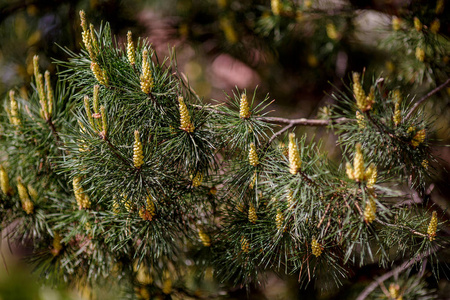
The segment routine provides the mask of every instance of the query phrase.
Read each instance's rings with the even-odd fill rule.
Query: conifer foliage
[[[80,12],[83,48],[80,54],[64,48],[71,59],[56,62],[61,69],[56,86],[52,86],[49,73],[40,69],[38,56],[34,58],[34,92],[23,96],[13,89],[6,98],[1,121],[0,211],[3,227],[11,226],[9,239],[34,245],[28,260],[42,276],[82,286],[113,280],[121,283],[125,297],[147,299],[154,297],[202,298],[197,292],[208,280],[204,270],[212,270],[217,287],[210,296],[224,295],[234,287],[258,285],[261,273],[296,274],[302,286],[321,280],[320,289],[341,286],[352,274],[351,269],[372,263],[385,267],[404,259],[410,264],[397,271],[401,275],[385,283],[389,299],[400,299],[404,295],[429,295],[426,285],[410,269],[428,258],[428,267],[436,273],[437,253],[448,244],[438,212],[395,204],[393,200],[404,197],[398,186],[407,185],[422,191],[431,172],[429,162],[435,161],[430,149],[432,127],[429,118],[415,106],[412,95],[402,95],[385,80],[353,72],[351,86],[333,94],[335,104],[320,125],[327,125],[338,137],[343,156],[339,165],[329,160],[319,141],[290,129],[303,123],[291,120],[283,131],[274,132],[278,119],[267,115],[270,108],[269,96],[259,100],[255,92],[237,90],[218,105],[205,104],[178,73],[175,53],[161,60],[147,41],[128,33],[125,46],[114,42],[108,23],[95,29]],[[272,14],[277,18],[288,12],[280,1],[271,1]],[[428,54],[417,48],[416,57],[422,63]],[[339,38],[335,28],[327,26],[328,35]],[[376,298],[380,291],[373,288],[368,294]],[[415,19],[416,31],[424,30]]]

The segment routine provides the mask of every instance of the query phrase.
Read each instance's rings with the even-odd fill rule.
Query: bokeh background
[[[383,77],[403,87],[403,93],[411,99],[416,94],[422,95],[446,80],[449,75],[449,2],[440,13],[435,10],[437,1],[376,0],[301,0],[283,1],[277,14],[269,0],[156,0],[152,1],[126,0],[0,0],[0,95],[3,100],[10,88],[17,87],[25,94],[32,89],[30,82],[33,72],[32,57],[39,54],[41,69],[47,69],[55,76],[59,69],[51,62],[68,58],[62,47],[77,52],[81,46],[81,33],[78,11],[84,9],[88,20],[97,28],[105,21],[109,22],[119,45],[124,45],[127,31],[132,30],[134,37],[148,38],[161,59],[175,47],[180,72],[185,74],[196,93],[207,102],[221,101],[236,88],[251,90],[257,88],[257,95],[261,100],[268,92],[275,101],[271,106],[272,116],[295,118],[301,117],[316,118],[327,117],[327,106],[333,105],[332,91],[348,89],[352,71],[364,72],[367,79]],[[31,277],[29,270],[23,267],[22,258],[26,256],[26,249],[11,245],[3,238],[2,243],[2,262],[0,266],[0,299],[77,299],[84,296],[65,289],[39,287],[37,278]],[[437,171],[432,181],[429,195],[433,204],[446,211],[450,202],[450,176],[446,170],[450,169],[450,126],[450,88],[446,88],[425,104],[425,110],[434,118],[436,133],[431,137],[437,146],[432,149],[441,160],[434,166]],[[414,42],[407,38],[415,16],[419,16],[425,26],[429,27],[437,17],[441,25],[435,39],[443,48],[443,53],[430,55],[423,63],[416,62]],[[313,286],[303,291],[298,290],[295,278],[278,278],[270,275],[266,287],[253,291],[251,299],[314,299]],[[337,138],[324,128],[302,128],[304,132],[316,138],[324,138],[323,147],[333,159],[340,160],[340,151],[336,144]],[[431,285],[443,295],[450,295],[449,282],[444,279]],[[364,284],[365,273],[373,270],[369,268],[358,271],[352,284]],[[392,31],[394,18],[401,20],[402,35]],[[102,298],[114,299],[115,289],[101,290]],[[323,299],[343,299],[345,291],[331,295],[322,295]]]

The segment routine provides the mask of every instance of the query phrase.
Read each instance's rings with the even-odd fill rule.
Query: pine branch
[[[378,128],[378,130],[384,134],[385,134],[391,138],[391,139],[396,140],[402,143],[404,143],[406,142],[400,139],[396,136],[382,127],[383,125],[384,124],[379,124],[372,116],[369,110],[367,113],[366,111],[366,115],[371,122]]]
[[[56,128],[53,122],[51,117],[49,117],[46,121],[46,122],[49,126],[52,132],[52,133],[55,137],[56,141],[58,145],[62,145],[62,141]]]
[[[333,120],[311,119],[301,118],[297,119],[293,119],[277,117],[256,117],[257,120],[265,121],[271,123],[276,123],[285,124],[289,125],[289,128],[297,125],[300,126],[327,126],[333,124],[340,124],[347,123],[353,120],[346,118],[340,118]],[[209,106],[194,105],[192,106],[198,109],[203,109],[219,114],[226,115],[230,115],[228,113],[214,109]],[[287,130],[288,129],[284,129],[280,134]]]
[[[295,125],[304,126],[327,126],[333,124],[340,124],[345,123],[351,121],[350,119],[344,118],[339,118],[335,120],[331,120],[309,119],[303,118],[295,119],[291,119],[276,117],[259,117],[256,119],[272,123],[276,123],[287,124],[291,126],[297,126]]]
[[[307,176],[301,169],[299,172],[299,173],[303,179],[307,182],[308,182],[308,185],[313,185],[317,187],[320,187],[320,185]]]
[[[280,136],[280,135],[294,126],[293,124],[290,124],[286,126],[274,134],[272,136],[267,143],[266,148],[276,139],[276,137]]]
[[[363,300],[367,298],[373,290],[375,290],[378,285],[383,284],[381,283],[393,276],[398,274],[403,271],[407,269],[419,261],[435,253],[443,248],[436,247],[427,252],[424,252],[416,257],[409,261],[404,262],[403,264],[396,268],[392,270],[377,278],[362,291],[355,300]]]
[[[143,49],[150,49],[147,41],[137,43],[135,52],[131,37],[126,53],[113,44],[109,24],[97,32],[86,27],[83,11],[82,18],[84,54],[73,54],[69,63],[62,64],[70,70],[61,78],[69,82],[71,105],[65,105],[61,121],[45,119],[52,133],[45,129],[43,134],[24,139],[13,132],[6,136],[4,148],[9,150],[9,143],[17,150],[8,161],[11,179],[21,174],[17,167],[38,166],[33,150],[38,139],[66,148],[65,143],[71,143],[74,150],[61,164],[61,171],[73,177],[72,186],[52,174],[49,186],[30,175],[17,181],[22,204],[5,202],[26,222],[17,235],[36,237],[34,251],[44,250],[49,254],[47,227],[55,229],[53,247],[60,256],[52,257],[52,268],[67,260],[66,280],[74,280],[88,268],[86,280],[95,280],[99,274],[115,269],[108,261],[131,265],[136,260],[143,261],[149,275],[158,275],[180,268],[179,275],[185,274],[184,259],[199,261],[198,267],[212,267],[219,282],[248,286],[259,279],[259,274],[273,270],[290,274],[300,271],[300,285],[323,275],[339,284],[356,260],[367,261],[367,256],[384,266],[393,261],[387,246],[400,241],[398,266],[389,276],[376,278],[359,297],[365,298],[380,285],[385,295],[390,296],[382,281],[424,261],[442,246],[428,242],[437,230],[422,230],[414,224],[424,224],[430,219],[427,214],[412,215],[402,210],[392,210],[393,220],[402,219],[399,223],[375,218],[376,200],[365,198],[364,189],[369,188],[369,177],[375,183],[366,165],[371,162],[379,168],[381,182],[404,181],[408,175],[395,177],[404,169],[409,170],[421,181],[428,174],[426,166],[431,159],[425,139],[430,133],[406,130],[410,124],[412,128],[429,128],[418,116],[403,126],[392,126],[392,101],[383,101],[382,77],[376,80],[378,91],[363,96],[371,105],[358,107],[357,97],[340,90],[345,81],[337,81],[332,97],[336,107],[327,119],[268,117],[270,101],[268,94],[262,101],[254,91],[250,102],[246,90],[226,94],[227,102],[206,106],[190,85],[185,75],[177,71],[174,53],[160,65],[156,55],[151,67],[152,90],[143,94],[140,70],[151,70],[143,65]],[[334,164],[321,150],[320,140],[301,138],[294,151],[285,145],[267,151],[271,143],[296,126],[324,126],[337,136],[346,156],[349,148],[360,142],[366,149],[344,175],[342,162]],[[171,292],[189,298],[212,299],[220,296],[215,292],[200,295],[189,289],[187,276],[180,276]],[[8,128],[15,130],[20,122],[20,106],[11,99]],[[70,127],[78,117],[71,111],[81,108],[79,100],[93,94],[92,101],[85,104],[86,117],[79,115],[81,131]],[[347,68],[347,54],[337,48],[336,73],[340,79]],[[110,120],[115,120],[114,129],[107,136],[105,112],[99,113],[99,106],[108,108]],[[449,80],[416,102],[407,117],[423,102],[448,84]],[[399,193],[386,188],[381,190],[380,204]],[[89,69],[92,51],[102,72]],[[144,287],[145,291],[171,298],[170,293]],[[187,106],[182,113],[176,96],[185,97]],[[368,226],[371,207],[375,222],[385,226]],[[36,209],[25,206],[30,196],[36,199]],[[54,201],[48,204],[38,198],[45,199],[70,198],[70,201]],[[326,38],[339,42],[342,32],[331,34]],[[99,132],[98,116],[104,117],[104,131]],[[418,240],[423,247],[410,254],[409,247],[415,249]],[[343,24],[327,24],[336,32]],[[434,212],[432,225],[437,228],[438,221]],[[379,247],[374,247],[372,236],[379,240]],[[149,167],[141,169],[143,156]],[[38,186],[37,196],[33,197],[33,185]],[[74,210],[73,196],[81,209]],[[130,134],[134,129],[135,139],[132,146]],[[178,126],[183,120],[193,126]],[[10,201],[9,188],[2,187]],[[135,272],[128,274],[135,283]],[[287,157],[292,168],[287,172]],[[107,79],[108,83],[92,88]],[[46,215],[54,216],[47,223]],[[348,249],[347,253],[333,249]],[[53,192],[53,186],[62,188]],[[302,169],[299,160],[305,161]],[[82,124],[88,124],[88,132]]]
[[[212,106],[205,106],[194,104],[192,104],[193,107],[199,110],[203,109],[217,114],[231,116],[231,114],[229,114],[226,112],[214,109]],[[223,104],[218,104],[220,105],[213,105],[216,106],[220,106]]]
[[[51,115],[46,121],[51,131],[54,136],[56,141],[56,145],[60,147],[61,152],[65,152],[67,154],[68,152],[63,150],[64,144],[56,127],[53,121]]]
[[[404,119],[405,120],[409,119],[413,113],[418,107],[419,105],[432,96],[441,90],[445,87],[450,83],[450,78],[448,78],[444,83],[434,89],[424,96],[414,104],[414,105],[410,110]]]
[[[375,221],[381,224],[386,226],[395,228],[399,228],[407,230],[416,235],[423,237],[427,237],[427,235],[418,231],[415,230],[407,226],[399,225],[390,224],[385,222],[378,219],[375,220]]]
[[[106,137],[101,138],[106,141],[107,145],[109,146],[116,157],[120,159],[123,163],[129,166],[130,164],[130,162],[123,157],[120,153],[118,149],[114,146],[108,138],[108,137],[104,136]]]

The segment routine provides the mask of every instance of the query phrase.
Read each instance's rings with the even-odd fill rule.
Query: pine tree
[[[349,75],[350,83],[330,95],[336,103],[327,109],[322,119],[287,119],[270,116],[270,95],[260,99],[256,91],[236,90],[217,105],[209,104],[199,97],[178,70],[175,51],[161,61],[148,40],[135,38],[129,31],[124,45],[115,41],[107,22],[96,30],[80,12],[83,48],[79,54],[62,47],[70,59],[55,61],[61,70],[53,87],[49,72],[40,69],[38,55],[33,58],[34,90],[29,96],[12,89],[6,97],[0,123],[2,135],[0,139],[0,212],[3,227],[13,227],[8,238],[19,243],[31,243],[33,248],[28,262],[45,278],[78,286],[93,286],[114,280],[120,285],[123,298],[203,298],[231,297],[232,288],[259,286],[262,274],[297,275],[301,288],[313,283],[325,290],[344,285],[354,269],[371,264],[392,269],[364,288],[358,299],[368,296],[401,299],[433,296],[417,267],[429,270],[439,277],[438,256],[449,244],[441,212],[414,205],[397,205],[410,196],[402,189],[406,187],[424,197],[428,181],[439,161],[430,150],[433,140],[432,120],[419,105],[449,85],[449,78],[417,100],[414,95],[402,95],[397,88],[413,77],[418,85],[429,79],[434,84],[449,69],[429,60],[434,56],[443,61],[442,45],[433,39],[439,30],[438,21],[425,27],[418,17],[410,18],[408,25],[394,18],[391,40],[395,42],[399,35],[408,34],[408,42],[421,72],[389,78],[371,77],[357,70]],[[289,1],[271,1],[267,9],[270,13],[260,19],[260,32],[265,36],[273,35],[286,22],[297,22],[301,13],[315,13],[306,0],[298,7]],[[320,142],[297,129],[303,126],[325,126],[336,136],[343,154],[339,162],[331,161]],[[220,27],[229,43],[234,45],[238,38],[230,14],[222,14]],[[329,20],[323,32],[334,44],[344,38],[339,30],[343,24]],[[206,275],[212,269],[214,289],[202,289],[211,279]],[[442,3],[438,1],[434,15],[439,16]]]

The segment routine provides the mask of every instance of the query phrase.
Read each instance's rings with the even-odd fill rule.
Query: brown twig
[[[287,125],[277,132],[269,139],[267,143],[266,148],[279,136],[291,128],[297,125],[304,126],[327,126],[331,124],[337,124],[344,123],[350,120],[346,118],[341,118],[334,120],[330,120],[308,119],[304,118],[296,119],[290,119],[275,117],[259,117],[256,119],[272,123],[276,123],[287,124]]]
[[[331,205],[331,201],[327,206],[323,216],[317,226],[317,228],[321,228],[320,227],[326,216],[328,212],[328,210],[330,207]]]
[[[268,141],[266,145],[266,149],[275,139],[277,137],[291,128],[295,126],[327,126],[333,124],[337,124],[346,123],[352,120],[345,118],[339,118],[334,120],[328,119],[323,120],[319,119],[308,119],[306,118],[292,119],[276,117],[256,117],[257,120],[268,122],[270,123],[287,124],[287,125],[273,135]],[[231,116],[230,114],[213,108],[209,106],[192,105],[198,109],[203,109],[219,114]]]
[[[413,265],[424,258],[429,256],[433,254],[442,248],[437,247],[427,252],[423,252],[423,253],[413,258],[412,260],[404,262],[403,264],[396,268],[392,270],[377,278],[370,284],[360,293],[356,299],[357,300],[363,300],[367,298],[374,289],[380,284],[391,277],[407,269],[411,266]]]
[[[231,116],[231,114],[212,108],[214,107],[221,106],[222,104],[211,106],[204,106],[195,104],[191,104],[192,106],[193,107],[199,110],[203,110],[202,109],[218,114],[224,115]]]
[[[326,119],[323,120],[319,119],[311,119],[303,118],[293,119],[277,117],[256,117],[257,120],[265,121],[270,123],[287,124],[289,128],[297,125],[300,126],[327,126],[333,124],[340,124],[352,121],[351,119],[345,118],[339,118],[334,120]],[[210,106],[192,105],[198,109],[203,109],[219,114],[232,116],[230,114],[219,110],[217,110]]]
[[[260,120],[272,123],[277,123],[290,125],[291,127],[294,126],[298,125],[303,126],[327,126],[333,124],[338,124],[345,123],[350,121],[350,119],[344,118],[339,118],[334,120],[324,119],[326,120],[314,119],[309,119],[303,118],[295,119],[291,119],[276,117],[257,117],[258,120]]]
[[[51,131],[54,136],[56,141],[56,145],[60,147],[61,152],[68,154],[70,152],[66,149],[67,150],[63,150],[64,146],[65,146],[56,128],[51,116],[49,118],[45,120],[49,127]]]
[[[369,111],[365,113],[367,114],[366,115],[371,122],[379,129],[379,131],[389,136],[391,139],[396,140],[400,142],[404,143],[406,142],[400,139],[396,136],[382,127],[384,125],[379,125],[381,124],[377,123],[375,119],[373,119]]]
[[[416,235],[418,235],[422,237],[427,237],[428,235],[415,230],[407,226],[401,225],[396,225],[388,223],[385,222],[378,219],[374,220],[378,223],[383,225],[386,226],[394,228],[398,228],[405,229]]]
[[[450,83],[450,78],[448,78],[444,83],[434,89],[424,96],[414,104],[412,108],[410,109],[408,113],[404,119],[405,120],[409,119],[413,113],[418,107],[419,105],[432,96],[441,90],[445,87]]]
[[[57,130],[53,122],[51,117],[49,117],[46,121],[46,122],[49,126],[51,130],[53,135],[54,135],[57,142],[57,143],[61,145],[62,143],[61,139]]]
[[[291,125],[288,125],[283,128],[274,134],[272,136],[267,143],[267,144],[266,148],[267,147],[272,143],[275,138],[279,136],[286,131],[293,127],[295,125],[289,124]]]
[[[304,180],[308,182],[308,184],[317,186],[317,187],[321,186],[315,182],[310,178],[302,171],[300,169],[299,173]]]
[[[363,213],[357,201],[354,202],[354,203],[356,207],[359,212],[360,215],[363,216]]]
[[[127,165],[130,165],[130,162],[125,159],[119,152],[117,149],[111,142],[107,137],[103,137],[105,138],[102,138],[107,144],[111,149],[115,156],[118,158]]]
[[[348,209],[348,210],[352,211],[352,210],[348,202],[347,203],[347,199],[346,199],[344,194],[343,200],[345,204]]]

